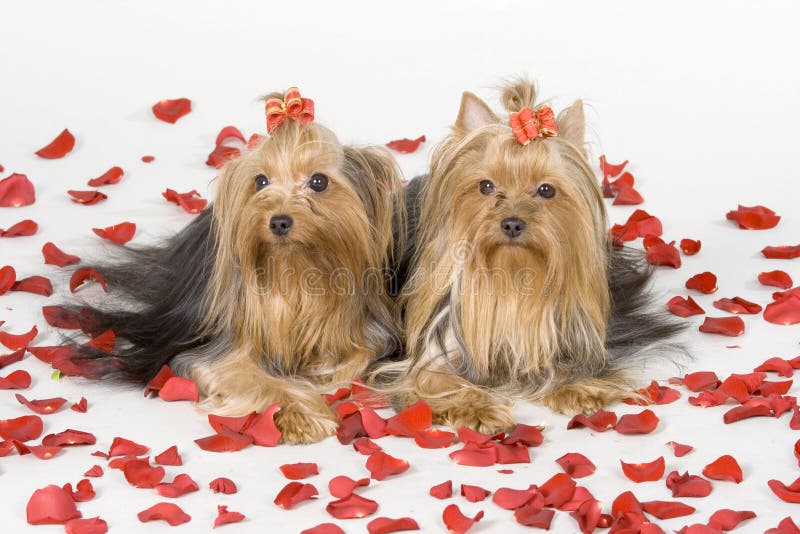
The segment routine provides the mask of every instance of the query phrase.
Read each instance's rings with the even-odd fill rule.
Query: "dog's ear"
[[[465,135],[478,128],[499,121],[496,116],[485,102],[471,92],[464,92],[462,98],[458,116],[454,126],[454,130],[457,135]]]
[[[559,113],[557,118],[558,130],[558,136],[570,142],[586,157],[585,144],[585,118],[583,104],[583,100],[577,100],[570,106]]]

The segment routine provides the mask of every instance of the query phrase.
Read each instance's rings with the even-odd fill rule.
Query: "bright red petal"
[[[701,292],[707,294],[717,291],[717,278],[712,272],[704,272],[699,274],[695,275],[688,279],[684,286],[688,289],[693,289]]]
[[[419,400],[414,405],[410,406],[387,420],[386,430],[389,435],[411,437],[417,432],[426,430],[432,425],[432,415],[430,407],[423,401]]]
[[[673,452],[676,457],[680,457],[684,456],[694,449],[692,446],[679,443],[674,441],[671,441],[666,444],[673,448]]]
[[[445,448],[451,446],[455,438],[455,433],[439,429],[429,429],[415,432],[413,436],[416,444],[422,448],[432,449],[439,448]]]
[[[450,453],[449,456],[455,464],[479,467],[485,467],[493,465],[497,462],[497,454],[496,449],[493,445],[481,446],[474,443],[468,443],[461,449]]]
[[[718,529],[722,531],[727,531],[735,529],[742,522],[756,517],[755,513],[751,511],[736,511],[729,509],[724,509],[713,513],[709,519],[708,524],[710,527]]]
[[[11,439],[23,442],[35,439],[41,435],[43,428],[43,423],[41,418],[35,414],[30,416],[22,416],[17,418],[5,420],[0,420],[0,436],[4,439]]]
[[[737,316],[730,317],[724,317],[720,318],[706,317],[703,324],[699,328],[700,332],[719,334],[734,337],[742,335],[745,331],[745,326],[743,320]]]
[[[646,251],[646,261],[653,265],[658,265],[669,266],[675,268],[681,267],[681,260],[679,250],[675,247],[674,242],[666,243],[659,238],[655,238],[649,246],[645,245]]]
[[[150,163],[155,160],[155,157],[151,155],[144,155],[146,156],[142,156],[141,159],[144,163]]]
[[[218,169],[224,166],[229,161],[235,159],[241,155],[241,151],[237,148],[223,145],[219,145],[210,153],[206,162],[207,165],[214,167]]]
[[[651,501],[641,503],[643,510],[649,514],[659,519],[665,520],[693,514],[696,510],[695,508],[680,502],[674,501]]]
[[[701,243],[699,240],[685,239],[680,240],[680,247],[684,254],[689,256],[698,253],[701,248]]]
[[[159,372],[146,384],[144,391],[144,396],[147,397],[152,392],[158,392],[164,385],[168,379],[177,375],[174,375],[168,365],[163,365]],[[208,419],[211,420],[211,417],[217,417],[210,414]]]
[[[109,240],[118,244],[124,244],[132,239],[136,231],[136,224],[128,222],[123,222],[116,225],[106,227],[102,229],[98,228],[92,228],[93,232],[100,237]]]
[[[659,480],[664,474],[665,468],[665,462],[663,456],[651,462],[647,463],[627,463],[620,461],[623,472],[627,478],[637,483]]]
[[[25,278],[14,283],[9,290],[14,291],[21,291],[28,292],[48,297],[52,295],[53,291],[52,285],[49,279],[39,275]]]
[[[354,480],[346,476],[337,476],[330,480],[328,486],[329,491],[332,496],[339,499],[342,499],[350,496],[357,487],[365,487],[370,485],[370,478],[363,478],[358,480]]]
[[[209,484],[210,489],[215,493],[231,494],[235,494],[238,490],[234,482],[227,478],[223,477],[219,477],[211,481]]]
[[[186,193],[179,193],[169,188],[161,194],[167,201],[172,202],[182,207],[187,213],[198,213],[204,210],[208,201],[202,198],[196,190],[192,190]]]
[[[526,526],[549,530],[553,518],[556,513],[550,509],[544,509],[539,506],[528,504],[514,511],[514,518],[518,523]]]
[[[279,492],[274,501],[276,505],[284,509],[291,509],[301,502],[307,500],[314,498],[319,494],[314,485],[297,482],[290,482]]]
[[[11,334],[7,332],[0,332],[0,343],[12,351],[16,351],[27,347],[38,334],[38,328],[34,325],[29,331],[23,334]]]
[[[659,419],[651,410],[647,409],[637,414],[629,414],[621,416],[615,427],[616,432],[623,434],[646,434],[652,432],[658,425]]]
[[[466,498],[466,500],[473,503],[482,501],[486,499],[492,492],[478,486],[473,485],[461,484],[461,495]]]
[[[773,357],[768,359],[753,370],[757,372],[775,372],[782,376],[790,378],[793,376],[793,368],[790,362],[780,357]]]
[[[36,155],[46,159],[57,159],[63,157],[70,152],[71,152],[75,144],[75,138],[68,129],[65,129],[49,144],[36,152]]]
[[[124,174],[123,169],[117,166],[114,166],[100,176],[88,181],[88,185],[91,187],[97,187],[105,185],[117,184],[122,178]]]
[[[242,521],[246,518],[244,515],[238,512],[234,512],[228,511],[227,506],[223,505],[218,505],[218,515],[214,522],[213,528],[226,524],[233,523],[237,523]]]
[[[602,172],[605,177],[614,177],[619,175],[623,171],[625,167],[628,163],[628,159],[619,164],[612,164],[607,162],[605,155],[601,155],[599,159],[600,159],[600,167]]]
[[[4,179],[0,180],[0,207],[18,207],[30,205],[35,202],[35,190],[33,185],[28,179],[26,175],[14,173]]]
[[[566,429],[580,428],[585,426],[597,432],[604,432],[615,427],[617,423],[617,415],[613,412],[608,412],[602,409],[590,416],[579,414],[573,417],[569,422]]]
[[[709,479],[730,481],[738,483],[742,482],[743,477],[741,468],[736,460],[731,455],[723,455],[713,462],[704,467],[702,474]]]
[[[137,459],[127,462],[123,468],[123,470],[126,480],[133,486],[139,488],[153,488],[161,482],[165,475],[165,471],[163,467],[159,466],[151,466],[149,462],[149,458],[144,459]]]
[[[14,268],[10,266],[3,266],[0,270],[0,295],[2,295],[12,288],[15,283],[16,279],[16,272]]]
[[[4,237],[8,238],[34,235],[38,231],[38,226],[36,222],[27,218],[13,225],[4,231],[0,229],[0,237]]]
[[[576,483],[567,475],[563,473],[557,473],[549,479],[539,488],[539,492],[544,496],[544,506],[548,506],[559,507],[571,499],[575,491]]]
[[[355,441],[353,444],[354,449],[363,455],[369,456],[374,453],[382,450],[382,448],[374,442],[368,438],[362,437]]]
[[[773,416],[771,404],[765,399],[753,398],[742,405],[731,409],[726,412],[723,417],[724,423],[729,424],[744,419],[752,417],[765,416]]]
[[[105,520],[98,517],[82,519],[72,519],[65,524],[65,530],[66,534],[104,534],[108,532],[108,526]]]
[[[776,215],[775,212],[762,206],[747,207],[739,205],[738,209],[727,213],[726,218],[737,222],[740,229],[752,229],[761,230],[775,227],[779,222],[781,217]]]
[[[774,259],[792,259],[800,257],[800,245],[793,246],[770,246],[766,247],[762,250],[762,254],[767,258]]]
[[[442,500],[452,497],[452,482],[453,481],[449,480],[434,486],[430,488],[429,493],[432,497]]]
[[[196,482],[187,474],[178,474],[171,483],[161,483],[156,485],[154,489],[160,496],[171,498],[176,498],[191,492],[199,491],[199,488]]]
[[[676,471],[672,471],[666,478],[666,485],[672,492],[672,497],[706,497],[712,492],[712,486],[709,481],[698,476],[688,474],[688,472],[681,475]]]
[[[544,504],[544,498],[538,490],[537,486],[533,485],[527,489],[521,490],[506,488],[499,488],[493,495],[492,500],[495,504],[504,509],[509,510],[515,510],[535,500],[540,509]]]
[[[45,263],[55,265],[59,267],[63,267],[79,263],[80,259],[78,256],[66,254],[50,241],[42,247],[42,251]]]
[[[180,99],[162,100],[153,105],[152,110],[155,116],[159,119],[166,122],[174,124],[176,121],[191,111],[191,100],[184,98],[178,98]]]
[[[528,447],[536,447],[542,444],[544,439],[542,432],[542,427],[533,426],[524,424],[517,424],[511,432],[506,437],[502,439],[502,444],[509,445],[522,444]]]
[[[474,524],[478,522],[483,518],[484,512],[480,511],[472,518],[466,517],[461,511],[457,505],[451,504],[446,507],[443,512],[442,519],[446,527],[451,534],[462,534],[471,529]]]
[[[772,303],[768,304],[765,309],[763,316],[765,320],[774,324],[785,325],[791,325],[800,323],[800,297],[793,294],[789,294]]]
[[[317,463],[295,463],[293,464],[285,464],[280,466],[279,469],[287,479],[294,480],[298,480],[307,478],[311,476],[319,475],[319,469]]]
[[[157,520],[165,520],[170,526],[175,526],[191,521],[191,516],[187,514],[178,506],[173,503],[162,502],[155,505],[142,511],[137,514],[138,519],[142,522],[147,522]]]
[[[109,457],[130,455],[131,456],[138,456],[146,454],[149,450],[149,448],[124,438],[119,437],[115,437],[107,454]]]
[[[378,451],[370,456],[367,460],[366,467],[369,470],[371,477],[377,480],[383,480],[387,477],[405,472],[410,466],[408,461],[390,456],[382,451]]]
[[[782,482],[773,479],[768,481],[768,485],[775,495],[785,502],[800,504],[800,478],[797,478],[791,485],[787,486]]]
[[[758,275],[758,280],[761,284],[780,288],[785,290],[791,288],[793,285],[793,281],[789,274],[781,270],[775,270],[768,272],[763,272]]]
[[[158,464],[161,465],[178,466],[182,465],[182,459],[178,451],[177,446],[172,446],[167,449],[158,455],[154,457],[154,461]]]
[[[168,402],[175,401],[186,400],[195,402],[199,402],[199,394],[197,386],[193,380],[184,377],[174,376],[167,380],[158,393],[161,399]]]
[[[25,389],[29,387],[31,383],[31,376],[26,370],[17,370],[4,377],[0,377],[0,390],[19,389]],[[22,348],[18,353],[25,353]]]
[[[88,191],[70,190],[66,192],[73,198],[71,200],[76,203],[87,205],[93,205],[108,198],[106,195],[98,191]]]
[[[300,534],[345,534],[344,530],[332,523],[323,523],[308,529],[303,530]]]
[[[375,501],[353,494],[349,496],[329,503],[326,507],[326,511],[332,516],[338,519],[349,519],[366,517],[375,513],[378,509],[378,505]]]
[[[617,193],[613,205],[638,205],[644,202],[643,198],[637,190],[631,186],[616,186]],[[617,182],[613,182],[610,186],[614,187]]]
[[[249,436],[252,440],[253,444],[257,446],[270,447],[276,446],[280,441],[282,435],[274,421],[274,414],[280,410],[280,405],[276,403],[267,408],[264,412],[260,413],[254,415],[242,432],[245,436]]]
[[[733,299],[725,298],[714,301],[713,305],[716,308],[729,313],[738,314],[756,314],[762,311],[762,307],[755,303],[746,300],[740,297],[734,297]]]
[[[423,135],[413,140],[406,138],[391,141],[386,144],[387,147],[397,152],[407,154],[412,153],[417,151],[421,143],[426,142],[426,137]]]
[[[580,453],[568,453],[555,460],[569,476],[573,478],[580,478],[591,475],[596,471],[596,467],[590,460]]]
[[[81,514],[77,509],[71,494],[62,488],[54,485],[49,485],[44,488],[34,491],[26,506],[27,522],[32,525],[47,524],[63,524],[72,519],[80,518]]]
[[[221,129],[217,136],[215,141],[215,145],[218,146],[222,145],[229,139],[239,139],[243,144],[247,142],[244,136],[239,129],[234,126],[226,126]]]
[[[86,471],[83,475],[83,476],[88,477],[102,477],[104,473],[103,469],[98,465],[94,465],[93,467]]]
[[[54,398],[30,401],[20,394],[16,394],[15,396],[18,402],[26,406],[33,411],[39,414],[50,414],[55,412],[67,402],[67,399],[59,397]]]
[[[238,451],[252,443],[253,439],[249,436],[225,430],[221,433],[206,437],[194,440],[201,449],[212,452],[233,452]]]
[[[61,447],[85,445],[92,445],[96,443],[96,437],[91,433],[75,430],[66,430],[57,434],[49,434],[42,439],[42,445],[47,446],[56,446]]]
[[[405,517],[397,519],[393,519],[381,517],[370,521],[367,525],[368,534],[386,534],[403,531],[421,530],[415,520],[409,517]]]

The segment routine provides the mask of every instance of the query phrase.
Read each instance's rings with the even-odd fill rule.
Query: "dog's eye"
[[[488,180],[482,180],[479,185],[479,189],[480,193],[487,196],[492,194],[495,190],[495,185],[492,181]]]
[[[554,197],[556,193],[556,189],[550,184],[545,183],[539,186],[536,193],[537,195],[543,197],[541,198],[549,199]]]
[[[255,191],[258,191],[269,185],[269,178],[264,174],[258,174],[254,179],[255,187]]]
[[[326,175],[319,173],[315,173],[309,178],[308,184],[309,188],[316,192],[321,192],[325,191],[328,187],[329,183],[329,179]]]

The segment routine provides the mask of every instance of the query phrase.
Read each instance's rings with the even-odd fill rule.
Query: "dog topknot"
[[[508,113],[519,112],[522,108],[527,107],[533,108],[536,97],[536,88],[533,82],[524,78],[517,78],[510,81],[502,87],[501,102]]]

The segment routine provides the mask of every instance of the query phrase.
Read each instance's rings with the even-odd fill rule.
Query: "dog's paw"
[[[472,403],[465,403],[447,408],[440,412],[434,414],[434,423],[445,425],[456,430],[461,427],[466,427],[487,434],[494,434],[500,432],[507,432],[514,428],[516,423],[511,407],[504,404],[496,404],[487,399],[480,402]]]
[[[305,444],[318,442],[325,438],[334,434],[340,424],[336,415],[327,405],[316,407],[294,404],[280,409],[274,416],[276,424],[282,435],[282,442],[289,444]]]
[[[590,415],[616,401],[620,400],[623,396],[620,390],[614,389],[604,389],[596,387],[577,384],[572,384],[564,386],[542,398],[539,402],[554,411],[571,416],[578,414]]]

